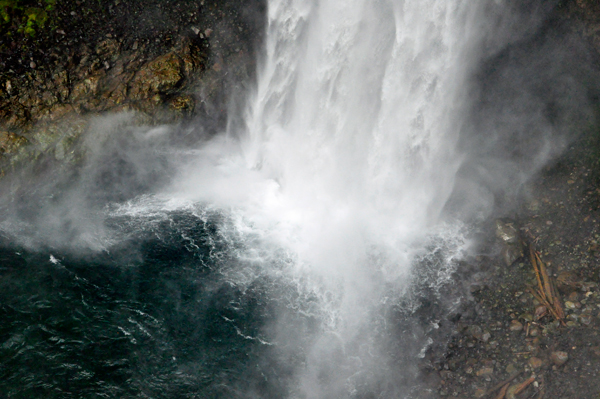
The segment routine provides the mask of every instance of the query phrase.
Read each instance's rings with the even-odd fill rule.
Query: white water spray
[[[318,398],[352,393],[352,374],[384,368],[387,358],[381,345],[369,343],[370,361],[360,355],[350,356],[347,347],[361,335],[361,341],[375,340],[367,325],[373,320],[372,312],[390,299],[383,291],[391,284],[396,297],[410,284],[414,262],[431,250],[431,242],[443,242],[445,253],[433,285],[448,277],[446,269],[465,242],[456,224],[441,223],[441,212],[451,192],[461,160],[455,148],[466,111],[466,85],[482,35],[481,4],[468,1],[414,0],[399,1],[273,0],[269,2],[266,52],[258,77],[257,87],[249,102],[246,118],[247,132],[231,132],[204,147],[174,191],[187,200],[208,202],[230,210],[238,230],[260,238],[254,244],[284,248],[293,266],[287,272],[320,299],[324,334],[305,348],[305,369],[299,372],[297,395]],[[330,375],[326,382],[320,381],[333,347],[341,347],[347,359],[356,358],[359,365]],[[290,331],[279,326],[273,340],[285,344]],[[268,252],[252,250],[250,257],[263,256],[269,258]]]
[[[239,142],[231,138],[241,136],[235,131],[202,149],[198,162],[189,169],[179,191],[188,197],[242,209],[254,226],[277,230],[276,239],[296,253],[304,266],[328,273],[345,274],[355,265],[361,269],[370,245],[381,246],[394,253],[396,268],[406,271],[411,261],[410,247],[434,229],[453,186],[453,180],[461,161],[455,149],[465,109],[465,82],[473,63],[471,56],[477,45],[479,6],[465,1],[294,1],[270,1],[266,55],[260,70],[257,88],[249,103],[246,121],[248,129]]]

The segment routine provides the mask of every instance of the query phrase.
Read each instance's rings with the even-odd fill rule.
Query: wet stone
[[[0,154],[8,154],[16,152],[20,147],[27,144],[27,139],[16,134],[12,132],[0,130]]]
[[[540,335],[540,330],[536,327],[534,327],[529,330],[529,335],[532,337],[536,337]]]
[[[517,230],[512,222],[505,221],[498,219],[496,222],[496,236],[503,242],[509,244],[516,244],[519,240],[519,234]]]
[[[592,321],[592,316],[588,314],[584,314],[586,315],[581,315],[580,320],[581,323],[585,325],[590,325]]]
[[[519,332],[523,330],[523,324],[521,323],[517,320],[512,320],[509,327],[509,330],[513,332]]]
[[[506,372],[509,374],[514,374],[518,370],[516,366],[515,365],[511,363],[506,368]]]
[[[537,345],[532,342],[528,342],[525,348],[527,352],[531,352],[534,353],[538,352],[539,348],[538,345]]]
[[[568,353],[563,351],[556,351],[551,353],[550,358],[552,362],[553,363],[557,366],[559,366],[559,367],[563,365],[568,361],[569,357]]]
[[[440,372],[440,376],[443,380],[447,380],[452,378],[454,373],[448,370],[443,370]]]
[[[478,340],[482,340],[483,336],[483,332],[481,328],[478,326],[469,326],[467,330],[467,334]]]
[[[542,368],[543,362],[540,358],[535,357],[531,357],[528,362],[531,367],[535,370]]]
[[[502,250],[502,257],[504,261],[506,266],[511,266],[516,261],[523,256],[523,250],[522,245],[518,244],[505,244]]]
[[[482,335],[481,341],[482,340],[484,342],[488,342],[491,337],[491,333],[487,331],[485,331]]]
[[[547,308],[545,306],[539,305],[541,306],[537,306],[535,310],[535,320],[538,320],[544,316],[547,312]]]
[[[569,314],[567,317],[568,320],[573,320],[571,321],[578,322],[580,320],[580,316],[576,314]]]
[[[476,373],[477,376],[482,377],[490,376],[492,375],[494,371],[493,367],[487,366],[488,367],[484,367],[478,370]]]
[[[496,235],[501,243],[502,245],[501,254],[507,267],[508,266],[512,265],[515,261],[523,256],[523,246],[521,242],[518,229],[515,227],[513,222],[499,219],[496,222]]]
[[[526,321],[531,322],[534,320],[533,315],[529,314],[530,313],[525,313],[520,316],[521,318],[522,319]]]

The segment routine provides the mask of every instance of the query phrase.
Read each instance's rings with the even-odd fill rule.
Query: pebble
[[[569,294],[568,299],[569,301],[576,302],[579,298],[579,294],[576,292],[571,292],[573,293]]]
[[[521,317],[523,320],[530,322],[533,321],[533,316],[531,314],[527,313],[524,314],[522,314]]]
[[[476,372],[476,375],[480,377],[484,376],[488,376],[492,375],[494,371],[493,367],[483,367]]]
[[[511,375],[518,371],[515,365],[511,363],[506,367],[506,372]]]
[[[525,348],[528,352],[531,352],[536,353],[538,350],[539,349],[538,346],[531,342],[528,342]]]
[[[535,319],[538,320],[542,317],[547,313],[547,309],[545,306],[541,305],[539,306],[537,306],[535,310]]]
[[[538,369],[542,367],[543,363],[543,361],[539,358],[535,357],[531,357],[529,360],[529,365],[534,369]]]
[[[576,309],[576,306],[574,302],[569,301],[565,301],[565,307],[568,309]]]
[[[453,377],[453,373],[451,371],[447,370],[442,370],[440,373],[440,377],[444,380],[451,379]]]
[[[569,356],[567,352],[561,351],[554,351],[556,352],[552,352],[550,356],[551,360],[555,365],[560,367],[561,366],[565,364],[569,358]]]
[[[487,331],[485,331],[482,336],[482,341],[484,342],[488,342],[491,337],[491,333]]]
[[[523,324],[521,323],[517,320],[512,320],[510,325],[509,327],[510,331],[517,332],[519,332],[523,330]]]
[[[568,320],[571,320],[575,322],[579,321],[580,317],[579,315],[575,314],[569,314],[567,317]]]
[[[483,332],[481,328],[479,326],[473,325],[474,326],[469,326],[467,331],[469,335],[478,340],[482,340],[483,338]]]
[[[519,383],[518,383],[510,386],[507,391],[505,397],[508,399],[515,399],[515,392],[520,388],[521,384]]]
[[[532,337],[536,337],[540,334],[540,330],[536,327],[530,329],[529,334]]]

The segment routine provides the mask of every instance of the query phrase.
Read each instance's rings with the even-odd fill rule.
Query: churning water
[[[450,282],[456,262],[468,248],[466,212],[445,212],[461,167],[472,156],[459,145],[467,133],[472,134],[473,80],[483,61],[536,30],[544,14],[538,6],[522,10],[500,1],[431,0],[270,0],[265,48],[255,89],[247,97],[246,113],[226,131],[195,149],[167,149],[170,126],[151,130],[126,126],[109,116],[95,128],[135,138],[127,158],[144,173],[129,173],[133,180],[160,164],[176,165],[168,184],[129,199],[93,200],[121,177],[122,165],[101,180],[98,170],[120,147],[96,159],[58,199],[47,193],[36,216],[6,218],[1,224],[3,235],[0,322],[0,386],[7,397],[292,398],[415,398],[429,395],[419,384],[419,361],[438,338],[439,318],[452,309],[454,298],[442,298],[441,292]],[[538,166],[551,151],[532,151]]]

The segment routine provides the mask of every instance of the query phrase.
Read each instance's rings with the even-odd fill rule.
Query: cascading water
[[[269,335],[277,348],[303,358],[295,372],[299,382],[292,397],[335,397],[365,393],[392,375],[411,374],[409,363],[390,373],[392,359],[381,339],[392,331],[380,325],[410,286],[416,262],[436,253],[438,270],[424,284],[437,285],[449,276],[453,259],[465,243],[458,221],[442,223],[440,216],[461,161],[455,147],[466,112],[466,81],[475,60],[471,57],[478,44],[481,6],[462,1],[345,2],[333,1],[271,1],[265,54],[256,90],[250,98],[246,118],[247,132],[233,131],[201,150],[198,159],[169,193],[187,201],[226,205],[239,234],[258,237],[242,256],[262,264],[260,273],[270,274],[273,260],[285,252],[285,267],[276,269],[304,298],[313,297],[319,329],[302,338],[276,320]],[[416,352],[403,348],[416,356],[427,342],[421,336],[410,343],[419,347]],[[305,303],[290,303],[290,308],[301,310]],[[303,344],[291,346],[289,336]],[[398,386],[387,394],[400,395]]]
[[[468,244],[465,223],[444,211],[464,159],[477,157],[458,148],[465,132],[473,133],[470,119],[473,77],[482,60],[537,28],[536,12],[518,23],[521,14],[504,1],[429,0],[270,0],[265,48],[255,89],[249,95],[241,129],[239,123],[195,149],[168,148],[170,127],[149,129],[127,126],[128,116],[98,118],[90,135],[88,164],[72,183],[37,189],[41,204],[21,209],[1,221],[3,269],[0,335],[0,387],[11,397],[66,397],[66,393],[84,397],[369,398],[429,397],[419,385],[418,359],[424,356],[435,337],[439,317],[453,305],[439,291],[450,281],[456,261]],[[111,159],[123,160],[138,187],[149,187],[156,166],[176,165],[178,171],[167,186],[125,201],[111,192],[129,184],[120,167],[109,168]],[[513,164],[511,158],[493,165]]]

